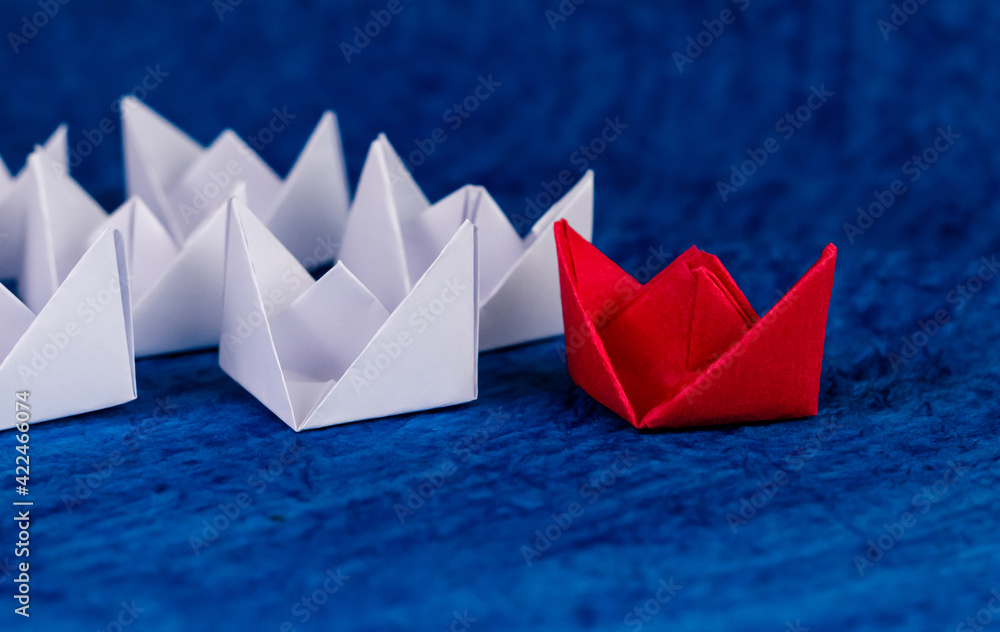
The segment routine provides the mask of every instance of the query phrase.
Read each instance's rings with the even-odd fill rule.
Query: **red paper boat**
[[[571,378],[589,394],[638,428],[679,427],[794,418],[816,415],[826,322],[836,259],[836,246],[827,245],[818,261],[764,317],[758,316],[717,257],[692,247],[645,285],[639,283],[563,222],[555,225],[568,365]]]

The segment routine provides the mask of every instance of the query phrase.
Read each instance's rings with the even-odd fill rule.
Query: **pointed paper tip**
[[[386,154],[393,149],[391,144],[385,134],[380,132],[370,145],[368,153],[365,162],[365,166],[371,160],[380,160],[383,165],[387,165]]]
[[[555,231],[557,235],[557,245],[560,239],[564,245],[572,250],[575,246],[584,244],[596,250],[592,244],[575,230],[568,220],[564,218],[554,223]]]
[[[64,171],[61,165],[53,160],[42,147],[37,147],[28,157],[26,171],[34,175],[36,187],[44,188],[44,184],[49,174],[58,175],[64,175]]]
[[[335,173],[335,179],[343,179],[342,187],[347,186],[341,137],[335,114],[331,111],[325,111],[310,135],[305,145],[291,168],[285,181],[286,187],[295,180],[296,171],[309,170],[308,164],[320,164],[324,169],[340,167],[342,173]]]
[[[372,149],[378,149],[386,167],[388,168],[390,156],[398,156],[398,153],[384,132],[380,132],[375,140],[372,144]],[[409,168],[406,166],[406,172],[409,173]],[[402,158],[398,159],[402,164]]]
[[[148,207],[139,196],[131,196],[124,202],[123,206],[127,213],[131,214],[135,214],[142,211],[143,209],[148,210]]]
[[[247,182],[244,180],[239,180],[234,186],[230,194],[230,199],[238,199],[243,205],[247,205]]]
[[[113,239],[115,244],[116,250],[119,254],[124,252],[124,238],[120,230],[116,228],[112,230]]]
[[[565,219],[560,219],[555,222],[553,226],[553,232],[556,244],[557,258],[560,262],[565,261],[568,255],[565,251],[568,245],[567,241],[569,237],[568,231],[573,230]]]
[[[237,144],[239,145],[244,144],[243,140],[232,128],[226,128],[221,132],[211,144],[212,146],[223,142],[231,144]]]
[[[548,231],[557,219],[566,219],[572,222],[576,227],[575,232],[588,241],[592,238],[593,226],[594,188],[593,171],[588,171],[562,197],[554,202],[532,225],[527,238],[529,242],[538,239]]]
[[[123,136],[129,131],[130,124],[134,122],[134,116],[144,110],[142,102],[131,95],[125,95],[119,101],[119,109],[123,127]]]
[[[68,165],[69,156],[68,137],[68,124],[62,123],[53,131],[45,142],[41,144],[35,144],[33,148],[33,153],[36,152],[44,153],[54,160],[57,160],[64,165]]]
[[[336,114],[330,110],[324,111],[307,140],[306,147],[307,148],[318,140],[327,140],[339,145],[340,139],[339,126]],[[302,153],[300,153],[300,158],[305,153],[306,149],[304,148]]]
[[[227,213],[232,217],[239,217],[243,212],[248,210],[245,204],[239,197],[234,195],[227,200]]]
[[[102,248],[97,244],[102,244],[105,242],[116,242],[122,236],[118,229],[109,227],[105,227],[100,232],[97,237],[89,247],[88,250],[98,248]]]
[[[245,208],[238,198],[232,196],[226,203],[226,208],[225,233],[226,237],[225,246],[225,255],[228,267],[228,262],[230,255],[230,249],[241,242],[246,243],[246,234],[242,214]]]
[[[47,150],[61,150],[68,153],[68,124],[64,122],[59,125],[50,135],[44,144],[44,148]]]
[[[458,233],[464,236],[465,235],[471,232],[477,232],[477,228],[474,222],[466,218],[462,223],[459,229]]]
[[[134,222],[135,217],[141,215],[147,216],[154,222],[162,227],[159,219],[141,197],[134,195],[127,199],[116,209],[108,217],[114,217],[120,214],[130,217],[130,223]]]
[[[257,219],[253,212],[249,207],[245,200],[235,194],[226,201],[226,212],[229,217],[235,218],[238,227],[243,231],[247,218]]]
[[[322,113],[319,123],[317,125],[317,129],[323,127],[321,128],[331,127],[335,129],[339,126],[339,121],[335,112],[331,110],[327,110]]]
[[[49,140],[47,142],[57,139],[61,136],[66,136],[68,133],[68,123],[64,122],[57,126],[57,127],[50,136]]]
[[[143,101],[131,94],[128,94],[121,97],[119,101],[119,108],[123,119],[127,119],[134,114],[144,114],[153,115],[162,119],[162,116],[154,110]]]

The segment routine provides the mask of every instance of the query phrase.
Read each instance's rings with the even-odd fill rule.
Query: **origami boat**
[[[421,273],[465,220],[473,220],[480,232],[480,267],[482,294],[480,309],[480,350],[485,351],[559,335],[563,329],[558,294],[559,282],[552,230],[556,220],[565,219],[581,234],[590,239],[593,219],[593,175],[590,171],[559,201],[539,218],[523,240],[488,192],[480,186],[465,186],[432,206],[384,135],[380,135],[370,146],[347,222],[339,258],[380,301],[387,305],[397,304],[414,286]]]
[[[11,175],[4,163],[0,159],[0,279],[16,279],[20,272],[23,258],[25,221],[27,206],[23,201],[25,196],[33,195],[34,184],[29,181],[29,170],[27,166],[15,177]],[[67,127],[62,124],[50,137],[43,146],[36,146],[36,151],[46,154],[50,160],[49,164],[61,173],[68,173],[68,160]]]
[[[17,189],[3,205],[25,218],[19,255],[18,291],[27,308],[37,313],[46,305],[87,250],[105,232],[98,229],[107,218],[107,214],[67,173],[60,162],[48,151],[37,149],[29,156],[27,166],[19,177]]]
[[[230,130],[224,131],[208,148],[204,148],[182,131],[137,99],[128,96],[121,101],[127,197],[137,196],[145,202],[180,248],[212,211],[226,203],[241,182],[245,183],[247,203],[268,227],[299,260],[311,268],[332,261],[336,258],[349,204],[349,188],[338,123],[333,112],[325,112],[284,182],[240,137]]]
[[[121,234],[109,230],[102,234],[71,269],[65,279],[37,315],[4,287],[0,287],[0,387],[13,399],[15,393],[27,392],[28,418],[35,423],[105,408],[133,400],[136,395],[128,269]],[[45,233],[29,226],[25,249],[26,260],[36,262],[51,255],[51,250],[41,245]],[[16,419],[13,410],[0,417],[0,430],[15,427]]]
[[[643,286],[562,221],[555,226],[569,374],[587,393],[638,428],[681,427],[798,418],[816,414],[826,323],[836,260],[836,247],[830,243],[820,258],[767,314],[760,318],[717,258],[692,247]]]
[[[218,344],[221,320],[227,200],[234,197],[248,203],[255,196],[267,227],[283,237],[298,259],[313,267],[333,259],[339,247],[347,205],[347,191],[339,133],[333,113],[325,114],[284,183],[233,132],[225,132],[206,150],[135,99],[123,99],[123,125],[125,136],[127,176],[133,196],[109,216],[46,152],[34,151],[18,194],[9,197],[19,213],[57,218],[47,224],[52,246],[51,264],[26,266],[18,278],[26,305],[39,310],[89,245],[109,227],[121,231],[133,277],[136,356],[141,357],[213,347]]]
[[[477,397],[479,291],[475,225],[464,221],[432,261],[428,262],[411,290],[394,302],[382,302],[341,261],[316,281],[238,199],[229,202],[220,367],[295,431],[464,403]]]
[[[109,229],[121,231],[123,250],[131,268],[137,355],[141,356],[215,345],[218,341],[221,304],[225,215],[220,212],[218,217],[205,222],[179,250],[166,230],[140,199],[131,199],[110,216],[67,174],[58,170],[58,166],[46,152],[35,151],[30,157],[18,195],[18,204],[34,223],[31,229],[38,256],[31,256],[22,248],[22,268],[18,277],[19,292],[26,306],[36,313],[47,304],[88,247]]]

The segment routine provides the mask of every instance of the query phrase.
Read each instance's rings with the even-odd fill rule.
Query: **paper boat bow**
[[[109,407],[136,399],[136,387],[127,263],[120,234],[108,230],[90,247],[37,315],[4,287],[0,287],[0,388],[13,399],[15,392],[28,392],[27,402],[30,422],[41,422]],[[9,413],[0,416],[0,430],[15,427],[14,407]],[[46,256],[47,250],[35,248],[29,239],[26,256],[30,258]]]
[[[140,357],[217,346],[220,333],[227,200],[234,197],[247,202],[300,260],[313,267],[333,259],[339,248],[347,205],[347,186],[338,128],[333,113],[325,113],[286,180],[282,182],[252,150],[232,132],[225,132],[206,150],[140,102],[127,97],[122,103],[128,188],[135,195],[109,216],[66,172],[48,150],[35,150],[16,190],[0,206],[0,217],[36,216],[44,219],[37,229],[47,235],[38,243],[52,251],[41,265],[25,263],[18,279],[27,306],[38,311],[89,245],[107,228],[120,229],[133,276],[136,355]],[[20,250],[10,256],[21,258]]]
[[[35,184],[31,182],[30,163],[13,178],[1,159],[0,161],[0,279],[16,279],[21,270],[24,248],[26,219],[29,205],[25,200],[34,194]],[[48,159],[47,163],[59,174],[68,173],[67,125],[61,125],[50,137],[43,146],[36,146],[35,153],[45,153]]]
[[[340,258],[382,303],[394,304],[409,292],[421,273],[465,220],[472,220],[478,228],[482,292],[480,328],[482,352],[562,334],[555,249],[551,233],[556,220],[565,219],[589,240],[593,221],[593,176],[590,171],[560,200],[535,222],[530,233],[523,240],[491,196],[482,186],[465,186],[432,206],[384,135],[371,144],[347,221]]]
[[[176,246],[165,229],[140,199],[132,198],[110,216],[45,152],[36,150],[30,157],[16,192],[10,196],[10,204],[25,214],[24,241],[20,249],[19,292],[26,306],[36,313],[45,306],[89,247],[109,229],[121,231],[124,254],[130,265],[136,336],[136,353],[140,356],[217,345],[220,327],[225,215],[205,221],[181,249]]]
[[[836,259],[836,247],[828,244],[819,260],[764,317],[759,317],[717,258],[691,247],[643,287],[562,221],[556,227],[568,368],[572,379],[590,395],[638,428],[679,427],[794,418],[816,414],[826,322]]]
[[[220,366],[295,431],[464,403],[477,397],[479,283],[476,262],[476,227],[466,220],[423,271],[411,290],[397,301],[382,303],[341,261],[316,282],[255,216],[237,200],[232,200],[228,215],[222,338],[220,342]]]
[[[224,204],[241,183],[245,183],[247,204],[299,260],[312,267],[335,260],[348,208],[349,190],[337,117],[331,112],[324,113],[285,181],[279,178],[248,144],[230,130],[224,131],[208,148],[204,148],[189,136],[137,99],[129,97],[121,101],[127,196],[137,196],[147,204],[178,246],[183,245],[216,208]]]

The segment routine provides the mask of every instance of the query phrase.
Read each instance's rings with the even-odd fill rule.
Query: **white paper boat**
[[[17,201],[29,215],[46,206],[48,215],[61,217],[49,225],[57,256],[49,268],[25,267],[20,276],[21,293],[29,307],[37,308],[46,301],[88,245],[109,226],[122,232],[133,279],[136,356],[141,357],[213,347],[218,344],[221,320],[226,217],[224,209],[232,196],[248,202],[253,192],[267,210],[261,219],[286,241],[300,259],[312,267],[329,261],[339,248],[347,202],[347,189],[339,133],[333,113],[325,114],[284,183],[233,132],[224,132],[209,149],[201,149],[196,143],[134,98],[122,101],[128,186],[134,195],[109,217],[69,175],[54,172],[51,159],[35,151],[33,183]],[[190,192],[207,192],[203,199],[213,209],[185,199]]]
[[[16,423],[14,405],[15,393],[26,392],[31,423],[36,423],[105,408],[133,400],[136,396],[131,312],[127,264],[121,234],[107,230],[82,256],[46,304],[36,314],[4,287],[0,285],[0,387],[11,399],[11,413],[0,416],[0,430],[12,428]],[[36,224],[50,218],[31,217],[27,230],[25,257],[40,264],[54,254],[43,227]]]
[[[410,290],[396,300],[381,301],[341,262],[316,282],[254,215],[237,200],[232,200],[228,214],[223,330],[220,346],[220,365],[225,371],[295,431],[464,403],[477,398],[478,344],[478,282],[476,226],[464,220],[432,260],[427,262]]]
[[[127,197],[141,197],[180,248],[216,208],[225,204],[240,182],[246,183],[246,202],[300,262],[312,267],[333,261],[337,255],[349,204],[349,188],[337,118],[332,112],[325,112],[284,182],[242,139],[230,130],[224,131],[207,149],[137,99],[127,97],[122,100],[122,120]]]
[[[15,178],[11,174],[4,163],[0,159],[0,279],[14,279],[20,274],[24,248],[24,231],[27,206],[23,201],[25,195],[31,195],[33,185],[26,182],[28,171],[27,165]],[[50,137],[43,146],[36,146],[36,151],[44,152],[50,159],[50,164],[63,173],[68,173],[68,159],[67,126],[61,125]]]
[[[51,157],[37,150],[29,159],[19,196],[29,218],[40,220],[33,234],[39,244],[47,244],[49,255],[35,258],[24,252],[21,272],[18,278],[19,293],[27,306],[37,312],[50,298],[88,247],[109,228],[120,231],[132,275],[131,288],[137,357],[216,346],[220,329],[225,237],[225,213],[222,207],[198,227],[179,249],[165,229],[141,199],[132,198],[109,216],[70,176],[55,169]],[[244,196],[244,187],[236,187],[235,196]]]
[[[126,246],[126,254],[133,270],[133,285],[136,356],[141,357],[213,347],[218,344],[221,324],[224,270],[225,218],[224,207],[220,207],[189,236],[182,247],[178,248],[150,209],[138,198],[131,198],[109,217],[104,224],[121,230]],[[236,198],[245,195],[244,190],[239,188],[232,192]]]
[[[371,145],[348,218],[339,258],[381,302],[392,305],[410,292],[424,267],[463,222],[470,219],[478,226],[482,296],[480,304],[480,349],[485,351],[559,335],[564,332],[553,224],[565,218],[575,230],[589,240],[592,234],[593,212],[593,173],[589,172],[538,220],[523,240],[485,188],[467,185],[435,204],[430,204],[384,135],[380,135]]]

